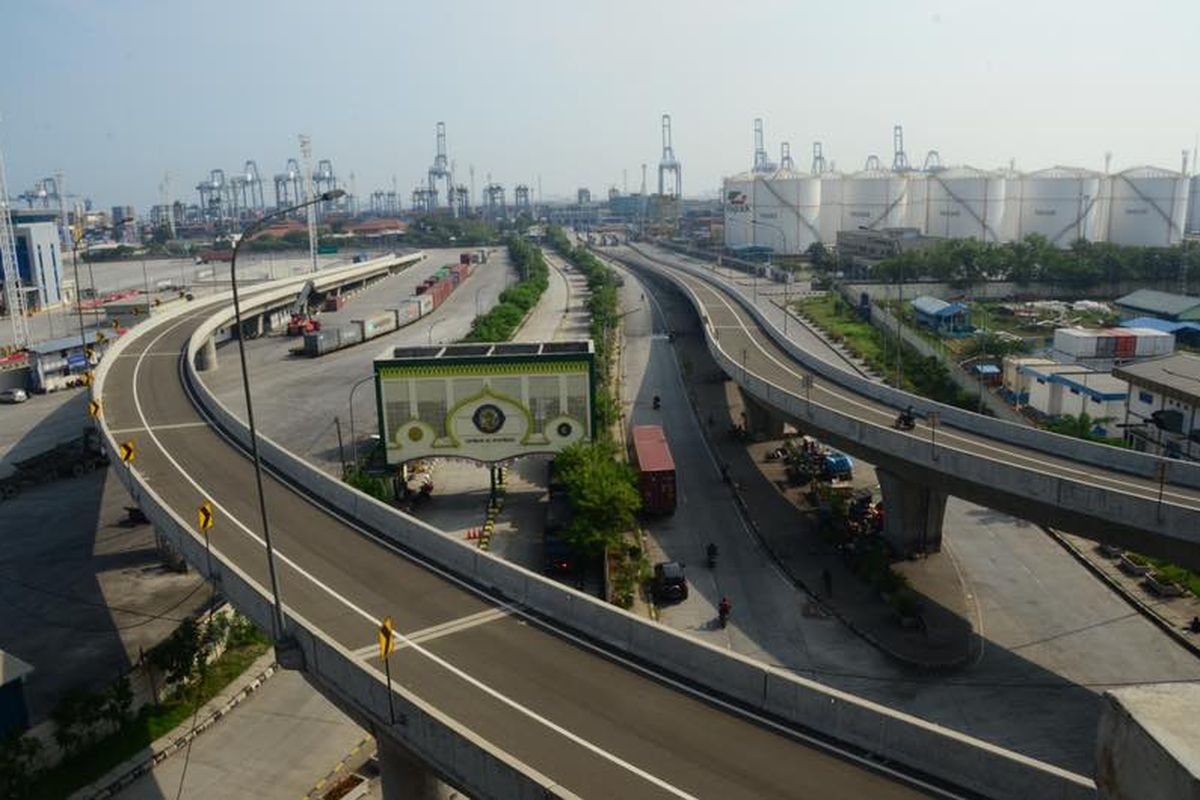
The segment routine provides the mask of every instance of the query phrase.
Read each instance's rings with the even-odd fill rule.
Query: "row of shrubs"
[[[516,235],[510,235],[506,241],[510,258],[521,276],[521,280],[501,293],[498,304],[487,312],[475,318],[470,332],[463,341],[470,342],[491,342],[508,341],[513,336],[521,322],[538,301],[549,285],[549,273],[540,249],[526,240]]]

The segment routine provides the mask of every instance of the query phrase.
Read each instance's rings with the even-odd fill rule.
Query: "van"
[[[24,389],[18,388],[10,388],[0,391],[0,402],[13,404],[18,403],[23,403],[29,399],[28,394]]]

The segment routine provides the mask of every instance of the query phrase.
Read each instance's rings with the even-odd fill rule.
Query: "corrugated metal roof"
[[[939,314],[951,305],[948,302],[931,296],[919,296],[910,303],[914,309],[922,313],[933,315]]]
[[[1176,354],[1114,369],[1112,375],[1139,385],[1143,385],[1163,393],[1164,388],[1169,395],[1193,404],[1200,403],[1200,357],[1187,354]]]
[[[1121,327],[1132,330],[1150,330],[1174,334],[1181,330],[1200,332],[1200,323],[1190,322],[1178,322],[1152,317],[1139,317],[1121,323]]]
[[[1187,296],[1148,289],[1139,289],[1116,300],[1117,305],[1158,314],[1177,316],[1200,306],[1200,297]]]

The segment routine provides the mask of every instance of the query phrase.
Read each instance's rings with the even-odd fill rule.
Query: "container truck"
[[[675,465],[664,432],[660,426],[648,425],[633,427],[632,458],[638,474],[639,489],[642,499],[643,512],[656,515],[668,515],[674,512],[676,505],[676,476]]]

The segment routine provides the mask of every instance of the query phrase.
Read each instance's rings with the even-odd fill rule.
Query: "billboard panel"
[[[585,342],[581,352],[540,353],[507,354],[502,351],[518,346],[493,346],[500,353],[479,354],[480,345],[450,346],[431,359],[426,352],[413,357],[376,359],[375,365],[381,439],[385,442],[388,464],[396,464],[427,457],[454,457],[486,462],[497,462],[535,453],[556,453],[572,443],[592,438],[594,405],[591,342]]]

